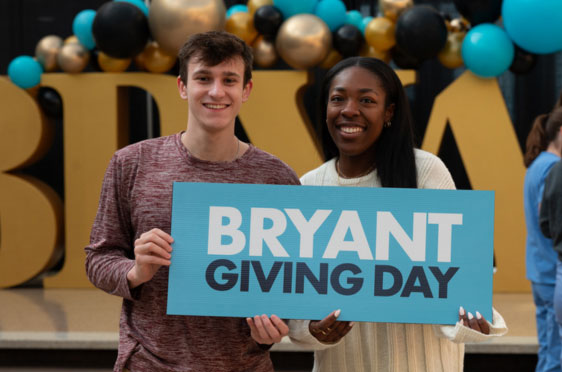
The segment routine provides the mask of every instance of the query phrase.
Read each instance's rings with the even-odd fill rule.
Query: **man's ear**
[[[182,80],[180,76],[178,76],[177,79],[177,85],[180,97],[185,100],[187,99],[187,87]]]
[[[253,81],[250,79],[246,84],[243,90],[242,101],[242,102],[246,102],[249,98],[249,96],[253,87]]]

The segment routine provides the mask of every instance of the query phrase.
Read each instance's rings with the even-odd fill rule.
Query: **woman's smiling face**
[[[385,122],[391,120],[394,107],[393,103],[386,108],[386,93],[378,77],[369,71],[359,66],[352,66],[341,71],[333,79],[328,93],[327,114],[327,124],[328,130],[339,151],[340,156],[356,156],[365,154],[369,156],[373,154],[376,142],[380,136]]]

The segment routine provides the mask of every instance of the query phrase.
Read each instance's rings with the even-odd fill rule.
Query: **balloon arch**
[[[43,72],[63,71],[69,73],[80,73],[91,63],[98,69],[107,72],[121,72],[133,69],[165,74],[174,67],[178,50],[189,35],[209,30],[223,29],[236,35],[253,47],[256,66],[268,69],[280,65],[293,69],[329,68],[343,58],[358,55],[379,58],[400,68],[417,69],[427,60],[437,58],[445,68],[453,69],[464,66],[478,76],[486,78],[499,76],[508,69],[517,74],[527,73],[533,68],[537,54],[549,54],[562,50],[562,0],[453,0],[460,17],[453,18],[427,5],[416,5],[413,0],[378,0],[377,14],[367,15],[356,9],[348,9],[343,0],[248,0],[247,4],[237,4],[227,8],[222,0],[152,0],[148,6],[143,0],[116,0],[105,3],[97,10],[87,9],[76,14],[72,24],[73,35],[65,39],[55,35],[44,36],[36,45],[35,56],[20,56],[12,60],[8,68],[8,75],[13,83],[24,89],[38,86]]]

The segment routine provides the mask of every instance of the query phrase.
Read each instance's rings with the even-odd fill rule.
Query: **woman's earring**
[[[389,128],[392,124],[393,123],[389,120],[383,124],[384,128]]]

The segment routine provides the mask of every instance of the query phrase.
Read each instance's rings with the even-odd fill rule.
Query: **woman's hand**
[[[165,232],[156,228],[142,234],[134,243],[135,263],[134,267],[127,273],[127,280],[131,289],[136,287],[150,280],[161,266],[169,266],[171,263],[170,259],[171,255],[173,238]]]
[[[263,314],[262,316],[257,315],[253,318],[245,318],[251,330],[251,336],[258,344],[268,345],[280,342],[284,336],[288,335],[289,329],[285,322],[275,315],[272,315],[269,319],[267,315]]]
[[[309,331],[316,339],[324,343],[333,343],[338,342],[342,338],[350,331],[354,324],[353,322],[343,321],[337,321],[337,318],[340,314],[341,310],[336,310],[329,314],[327,317],[320,321],[311,321],[309,324]]]
[[[467,313],[461,305],[459,311],[459,321],[465,326],[472,329],[487,335],[491,332],[490,331],[488,323],[482,315],[476,310],[476,316],[469,312]]]

